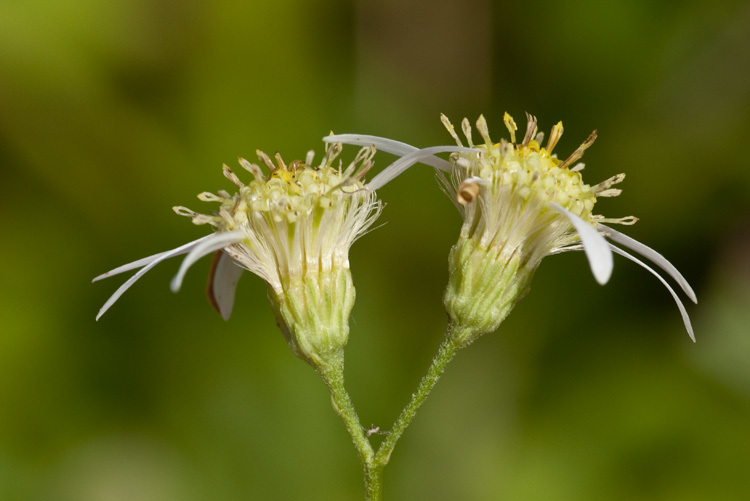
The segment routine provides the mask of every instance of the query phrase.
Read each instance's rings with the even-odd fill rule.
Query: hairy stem
[[[331,357],[317,368],[330,389],[335,410],[341,417],[353,441],[363,466],[365,475],[366,501],[381,501],[383,493],[383,470],[390,458],[396,444],[443,373],[447,365],[461,348],[468,344],[467,339],[471,339],[469,329],[452,325],[425,375],[411,399],[394,423],[386,438],[375,453],[361,424],[350,397],[344,386],[343,365],[343,352]]]
[[[374,451],[365,433],[350,397],[344,386],[344,362],[343,351],[331,357],[324,363],[316,368],[323,378],[330,390],[334,408],[344,422],[346,428],[352,438],[365,472],[365,481],[367,494],[366,501],[380,501],[382,497],[382,468],[373,468]]]
[[[400,414],[386,438],[381,444],[374,458],[374,463],[382,469],[388,462],[396,444],[415,416],[418,410],[442,375],[447,365],[454,357],[458,350],[465,345],[458,340],[466,338],[466,329],[455,326],[450,326],[445,339],[441,345],[426,374],[421,381],[415,393],[413,393],[410,401]]]

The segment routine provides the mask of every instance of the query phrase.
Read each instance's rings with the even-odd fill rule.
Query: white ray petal
[[[361,147],[375,146],[376,150],[400,156],[404,156],[420,150],[418,148],[402,142],[377,136],[352,134],[329,135],[323,138],[324,142],[334,143],[339,142],[345,144],[363,146]],[[452,168],[452,164],[446,160],[433,156],[428,156],[420,160],[420,162],[442,171],[450,171]]]
[[[216,233],[212,234],[209,238],[194,247],[188,254],[183,261],[178,272],[171,282],[170,287],[173,292],[177,292],[180,288],[185,275],[190,266],[202,257],[235,243],[242,241],[244,234],[240,229],[235,231]]]
[[[694,332],[687,312],[683,304],[674,290],[663,277],[659,275],[656,271],[629,253],[611,244],[610,243],[611,248],[614,252],[619,254],[634,262],[647,270],[655,276],[665,286],[672,296],[680,312],[686,329],[691,339],[696,343]]]
[[[417,163],[425,163],[424,160],[429,158],[438,153],[451,152],[474,153],[482,153],[484,150],[455,146],[435,146],[417,150],[400,158],[387,167],[373,178],[366,186],[371,191],[377,190],[405,171],[405,170]]]
[[[189,252],[193,248],[197,246],[211,235],[202,238],[184,245],[172,250],[148,257],[125,266],[129,266],[138,263],[145,262],[146,264],[136,273],[120,286],[110,298],[105,303],[99,311],[96,317],[97,321],[119,298],[126,291],[140,278],[147,272],[164,260]],[[128,270],[116,271],[123,267],[112,270],[118,273]],[[100,277],[104,278],[109,274],[105,274]]]
[[[601,224],[598,226],[602,228],[611,236],[608,238],[640,254],[650,260],[673,278],[677,282],[688,297],[695,303],[697,303],[697,298],[692,288],[680,272],[662,255],[653,249],[638,241],[610,227]]]
[[[239,280],[244,270],[233,258],[226,253],[219,251],[213,262],[207,285],[207,293],[209,300],[213,307],[217,310],[224,320],[228,320],[232,313],[235,297],[236,288]]]
[[[94,282],[118,274],[145,266],[156,260],[163,261],[165,255],[169,254],[168,258],[187,253],[196,245],[202,241],[210,237],[212,235],[206,235],[206,236],[183,245],[172,250],[163,252],[143,258],[138,260],[121,266],[96,277],[91,281]]]
[[[329,143],[341,143],[351,145],[357,145],[363,147],[374,145],[377,150],[401,156],[420,149],[406,143],[378,136],[371,135],[349,134],[337,134],[323,137],[323,141]]]
[[[566,216],[574,226],[580,238],[590,265],[591,270],[597,282],[602,285],[606,284],[611,276],[613,267],[613,259],[609,244],[601,234],[597,230],[580,218],[568,211],[558,204],[550,203],[549,206],[554,210]]]

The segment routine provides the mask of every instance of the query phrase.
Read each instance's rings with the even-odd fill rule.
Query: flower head
[[[659,278],[675,299],[689,334],[693,337],[692,327],[683,305],[674,291],[660,275],[630,254],[606,241],[606,237],[649,258],[676,280],[688,296],[695,301],[695,294],[680,273],[657,252],[608,227],[604,223],[633,224],[637,219],[631,216],[612,219],[593,213],[598,198],[620,195],[620,190],[612,187],[625,179],[623,173],[595,185],[584,184],[581,172],[585,165],[577,163],[596,138],[596,131],[563,161],[553,152],[563,132],[562,122],[554,126],[546,143],[543,134],[538,131],[536,118],[529,115],[524,137],[516,137],[517,126],[511,116],[506,113],[504,119],[510,138],[495,142],[491,139],[485,119],[481,115],[476,125],[481,139],[475,144],[469,120],[464,119],[461,125],[466,144],[461,140],[449,120],[443,115],[442,121],[458,145],[420,149],[401,143],[371,136],[341,135],[328,139],[354,144],[373,144],[379,149],[402,156],[369,183],[377,188],[419,161],[437,168],[443,187],[464,217],[458,243],[451,249],[449,282],[444,299],[446,309],[453,322],[472,334],[461,342],[468,343],[480,335],[495,329],[529,288],[532,276],[544,257],[566,251],[584,250],[595,278],[602,285],[609,280],[613,268],[612,251],[625,256],[644,267]],[[442,152],[451,152],[450,163],[433,156]]]
[[[381,207],[374,192],[363,188],[363,178],[372,165],[373,147],[363,148],[346,169],[333,163],[341,151],[341,143],[328,146],[319,167],[312,167],[314,156],[310,150],[305,161],[295,160],[287,165],[278,153],[274,163],[267,154],[257,151],[258,157],[270,172],[266,175],[260,166],[241,158],[240,165],[252,174],[253,178],[247,185],[224,164],[223,173],[237,188],[236,192],[200,193],[199,200],[220,204],[212,214],[202,214],[183,207],[175,207],[175,213],[190,217],[195,224],[214,226],[214,233],[173,250],[145,258],[102,275],[95,280],[137,268],[142,268],[116,292],[99,312],[98,318],[144,273],[164,259],[188,253],[171,285],[175,292],[179,289],[187,269],[201,257],[215,252],[208,284],[209,299],[223,317],[228,318],[233,307],[235,286],[244,268],[266,280],[278,323],[295,354],[314,364],[322,357],[343,347],[348,337],[348,317],[354,302],[354,290],[349,269],[348,252],[354,241],[368,230],[379,214]]]

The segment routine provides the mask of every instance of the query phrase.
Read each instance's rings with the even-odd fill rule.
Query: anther
[[[511,143],[516,144],[515,131],[517,130],[517,126],[512,117],[508,112],[505,112],[503,120],[510,134]]]
[[[526,112],[527,124],[526,132],[521,146],[526,146],[533,139],[537,132],[537,121],[536,117]]]
[[[548,141],[546,149],[551,153],[558,142],[563,133],[563,125],[560,120],[552,129]]]
[[[584,142],[563,162],[559,166],[560,168],[564,168],[575,162],[581,158],[586,150],[593,144],[597,137],[597,132],[595,129]]]
[[[454,139],[458,146],[463,146],[462,142],[456,133],[453,125],[450,121],[445,115],[441,113],[441,121],[447,130]]]
[[[261,180],[265,179],[263,173],[259,166],[252,163],[241,157],[238,160],[241,166],[248,171],[253,175],[255,179]]]
[[[225,163],[222,168],[224,176],[239,188],[243,188],[245,186]]]
[[[276,169],[276,167],[273,163],[268,155],[260,150],[256,150],[256,153],[259,159],[272,171]]]
[[[486,145],[491,148],[493,145],[490,137],[488,128],[486,120],[484,116],[480,115],[476,123],[477,128],[480,134],[485,141]]]
[[[283,161],[283,160],[279,152],[275,152],[274,156],[277,162],[278,166],[278,168],[284,171],[285,171],[289,170]]]
[[[479,194],[480,190],[479,184],[474,179],[470,178],[465,180],[458,186],[457,191],[457,199],[458,203],[465,206],[469,204],[474,201]]]
[[[461,123],[463,132],[467,140],[469,147],[474,147],[472,135],[472,131],[471,126],[467,118],[464,118]]]

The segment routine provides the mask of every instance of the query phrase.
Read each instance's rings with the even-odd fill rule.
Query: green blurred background
[[[208,259],[195,266],[178,296],[167,288],[179,260],[162,264],[140,281],[97,323],[94,314],[125,278],[90,284],[91,278],[115,266],[196,239],[207,230],[171,213],[173,204],[202,209],[196,193],[231,188],[219,168],[261,149],[293,159],[316,147],[328,131],[378,134],[422,146],[451,143],[438,118],[441,111],[457,122],[484,112],[497,139],[503,134],[502,113],[535,113],[545,131],[561,118],[567,127],[557,152],[570,152],[596,127],[600,138],[586,154],[585,178],[590,184],[627,171],[622,197],[601,201],[600,211],[612,217],[636,214],[642,221],[625,231],[669,256],[693,284],[701,303],[688,306],[699,342],[690,342],[669,294],[650,274],[618,256],[610,284],[596,285],[580,252],[545,259],[528,294],[501,328],[461,353],[400,443],[385,474],[386,500],[750,500],[750,168],[746,151],[750,126],[750,5],[745,1],[490,2],[485,0],[420,2],[127,0],[1,0],[0,5],[0,201],[4,231],[0,253],[0,499],[81,501],[362,499],[361,466],[317,374],[290,354],[275,326],[261,279],[247,274],[240,284],[234,317],[226,323],[208,306],[203,293]],[[439,343],[446,323],[441,304],[448,254],[461,220],[426,168],[418,166],[381,191],[386,225],[357,241],[350,258],[358,294],[347,355],[347,381],[364,424],[387,429],[415,387]],[[383,153],[380,168],[393,159]]]

